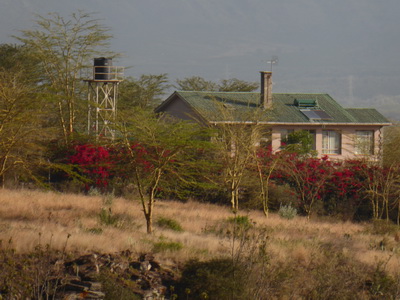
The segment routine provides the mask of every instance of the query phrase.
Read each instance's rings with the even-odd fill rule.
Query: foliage
[[[78,144],[73,147],[75,153],[71,155],[68,159],[68,163],[72,164],[77,166],[81,172],[91,180],[95,187],[104,188],[108,186],[108,180],[111,175],[112,163],[109,150],[101,146],[86,144],[80,145]],[[89,186],[86,186],[87,190],[89,190]]]
[[[393,222],[385,220],[373,220],[370,225],[371,227],[371,233],[381,235],[394,234],[398,234],[399,232],[399,227],[394,224]]]
[[[42,148],[39,142],[39,138],[44,138],[40,133],[40,129],[43,124],[42,115],[40,111],[42,102],[37,93],[37,89],[31,83],[26,81],[25,75],[19,72],[9,71],[4,71],[0,69],[0,170],[1,184],[4,185],[4,179],[6,172],[20,170],[19,174],[34,177],[33,173],[40,163]]]
[[[213,140],[214,148],[214,153],[213,160],[218,163],[220,169],[217,174],[229,193],[232,210],[237,212],[239,208],[239,192],[242,186],[242,182],[247,172],[248,165],[252,163],[255,151],[259,142],[266,134],[265,126],[258,124],[259,116],[263,114],[262,109],[238,111],[234,109],[230,109],[229,105],[216,99],[213,99],[213,104],[216,108],[212,111],[204,111],[203,113],[210,120],[221,119],[225,120],[212,126],[215,132]],[[234,121],[238,119],[243,121],[239,123]]]
[[[181,250],[183,247],[183,245],[181,243],[177,242],[171,242],[163,240],[162,240],[155,243],[154,242],[153,251],[156,253],[161,252],[165,252],[167,251],[172,252]]]
[[[307,131],[305,130],[299,130],[291,133],[284,139],[282,141],[283,147],[282,145],[283,151],[291,152],[295,153],[299,155],[312,156],[316,156],[316,152],[313,148],[313,138],[311,134]]]
[[[272,151],[272,147],[263,148],[261,147],[255,151],[254,156],[255,167],[251,167],[256,170],[257,175],[259,184],[260,194],[263,210],[266,217],[268,217],[270,204],[270,188],[272,184],[271,182],[272,176],[278,164],[280,159],[279,155],[275,155]]]
[[[278,182],[288,183],[297,193],[299,201],[298,206],[309,218],[313,212],[314,205],[323,198],[326,188],[326,184],[331,178],[333,169],[332,167],[332,163],[326,156],[320,159],[311,157],[303,158],[295,153],[285,153],[282,157],[279,169],[274,175],[274,179]]]
[[[399,122],[395,122],[392,126],[385,127],[383,137],[384,137],[383,144],[383,155],[382,159],[384,167],[390,167],[388,166],[399,164],[400,162],[400,149],[399,145],[400,137],[400,126]]]
[[[233,78],[229,79],[224,79],[220,81],[219,86],[219,91],[224,92],[233,92],[231,91],[240,92],[251,92],[256,90],[259,86],[259,84],[254,82],[247,82],[236,78]]]
[[[258,172],[264,193],[273,185],[289,185],[297,195],[298,201],[294,206],[309,217],[318,205],[320,214],[335,215],[347,219],[352,219],[356,216],[364,219],[372,217],[373,219],[390,218],[400,220],[400,208],[398,199],[400,178],[399,166],[395,165],[388,167],[381,166],[379,162],[369,161],[364,159],[356,160],[332,161],[325,156],[321,158],[304,156],[300,154],[284,151],[274,153],[268,148],[258,150],[256,158]]]
[[[297,209],[293,207],[290,205],[283,205],[279,208],[278,215],[282,218],[289,219],[293,219],[297,214]]]
[[[121,126],[120,131],[124,137],[119,142],[119,148],[127,153],[124,168],[129,167],[131,171],[127,179],[134,183],[137,187],[146,221],[148,234],[152,232],[154,202],[161,183],[165,178],[189,181],[190,178],[185,177],[186,172],[191,161],[196,161],[196,154],[198,150],[208,147],[207,137],[207,131],[196,124],[170,119],[166,116],[158,116],[151,112],[141,110],[137,110],[134,118],[128,118],[124,120]]]
[[[56,251],[52,249],[51,240],[49,244],[43,245],[40,239],[41,235],[39,232],[39,240],[34,250],[28,255],[22,255],[17,253],[13,247],[13,243],[11,237],[6,246],[0,239],[0,267],[2,271],[0,274],[0,299],[14,299],[16,295],[23,298],[44,299],[54,299],[60,284],[64,276],[55,262],[65,259],[67,243],[70,235],[68,235],[63,251]]]
[[[118,216],[114,215],[111,207],[103,207],[100,212],[99,214],[99,218],[100,224],[110,226],[108,225],[114,226],[112,225],[116,225],[119,220]]]
[[[182,273],[182,277],[178,285],[178,290],[179,296],[185,299],[186,291],[190,289],[190,299],[204,299],[204,293],[211,299],[245,299],[245,288],[242,283],[245,276],[244,270],[240,266],[234,265],[231,259],[213,259],[213,260],[202,262],[196,260],[192,260],[186,263]],[[235,278],[233,278],[233,274],[235,274]]]
[[[33,57],[39,61],[44,72],[44,77],[42,83],[43,86],[54,101],[54,113],[57,113],[62,135],[66,145],[78,126],[77,122],[78,112],[84,110],[80,108],[80,101],[84,86],[80,76],[83,70],[89,66],[89,61],[100,54],[109,56],[112,54],[104,52],[108,45],[111,37],[107,28],[100,24],[98,20],[93,18],[91,14],[80,11],[76,13],[73,13],[69,19],[64,17],[57,13],[50,13],[47,17],[38,15],[35,21],[36,25],[33,29],[23,30],[21,36],[16,38],[33,51]]]
[[[242,229],[243,230],[247,230],[253,227],[253,223],[251,221],[248,216],[246,216],[236,215],[236,216],[228,218],[227,222]]]
[[[139,300],[143,298],[136,294],[128,287],[126,285],[123,280],[117,276],[118,275],[113,272],[106,270],[102,270],[99,275],[97,279],[101,282],[102,286],[102,291],[104,292],[105,296],[104,300],[112,300],[116,299],[123,300]]]
[[[166,91],[169,87],[167,74],[161,74],[157,75],[149,74],[143,74],[137,79],[132,77],[128,77],[120,84],[118,104],[121,109],[127,109],[137,107],[144,109],[149,108],[153,108],[161,102],[162,98]]]
[[[255,90],[259,87],[258,83],[248,82],[234,78],[228,79],[224,79],[219,82],[208,81],[203,78],[199,76],[193,76],[181,80],[177,79],[177,86],[176,86],[179,90],[188,91],[212,91],[231,92],[235,91],[236,92],[250,92]]]
[[[188,91],[215,91],[217,90],[217,86],[214,82],[210,81],[206,81],[204,78],[197,76],[193,76],[188,78],[182,79],[178,79],[176,88],[179,90]]]
[[[157,226],[163,228],[169,229],[178,232],[183,232],[183,229],[179,222],[173,219],[164,217],[159,217],[156,222]]]
[[[40,61],[34,57],[32,49],[27,46],[22,45],[10,44],[0,44],[0,70],[3,72],[9,72],[15,74],[19,74],[20,80],[32,87],[36,85],[41,82],[42,78],[41,77],[42,71],[40,65]]]

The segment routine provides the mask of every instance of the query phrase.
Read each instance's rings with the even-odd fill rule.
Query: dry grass
[[[175,242],[184,246],[180,251],[163,251],[157,254],[159,259],[165,262],[177,263],[191,258],[208,259],[230,254],[231,240],[218,233],[218,229],[228,226],[225,221],[233,215],[227,207],[192,202],[184,203],[169,201],[157,201],[154,219],[161,217],[168,218],[178,221],[185,231],[179,232],[155,227],[154,235],[146,235],[144,219],[139,202],[120,198],[113,199],[111,205],[105,203],[105,198],[100,196],[89,196],[25,190],[16,191],[10,190],[0,190],[0,239],[5,243],[11,239],[14,248],[19,252],[30,252],[38,243],[48,244],[57,249],[63,249],[67,242],[67,250],[82,253],[93,251],[104,252],[116,252],[128,249],[135,253],[152,251],[156,242]],[[255,229],[264,228],[268,237],[268,251],[275,261],[282,262],[291,261],[297,265],[307,266],[323,259],[330,250],[347,257],[351,257],[370,266],[375,266],[380,260],[389,272],[396,273],[400,266],[399,243],[396,234],[377,235],[371,233],[370,224],[356,224],[348,222],[325,222],[297,217],[291,220],[283,219],[272,213],[268,219],[259,211],[239,212],[249,217],[255,224]],[[101,224],[99,216],[102,207],[111,207],[113,216],[117,216],[117,221],[111,225]]]

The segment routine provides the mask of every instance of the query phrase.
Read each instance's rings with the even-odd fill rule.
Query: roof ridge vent
[[[317,102],[317,100],[313,99],[295,99],[294,101],[294,105],[299,107],[300,108],[316,108],[318,107]]]

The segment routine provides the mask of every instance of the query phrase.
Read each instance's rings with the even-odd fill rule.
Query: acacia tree
[[[119,142],[126,155],[125,163],[124,167],[130,175],[130,179],[137,187],[144,215],[146,221],[147,233],[152,234],[154,206],[157,192],[160,188],[162,180],[167,177],[173,177],[177,180],[187,180],[184,175],[188,165],[195,161],[198,152],[208,146],[207,139],[203,137],[206,133],[205,129],[196,124],[171,119],[166,115],[157,116],[151,112],[138,109],[134,113],[134,117],[129,117],[124,119],[120,126],[120,130],[122,134],[122,138]]]
[[[34,87],[38,88],[38,84],[42,80],[41,76],[42,72],[40,66],[40,62],[32,54],[33,51],[28,47],[23,45],[7,44],[0,44],[0,69],[3,71],[18,74],[18,80],[23,81],[25,85],[36,86]]]
[[[255,108],[245,107],[242,109],[238,109],[216,99],[213,100],[214,109],[203,112],[207,117],[208,120],[220,120],[218,121],[210,121],[215,131],[213,142],[215,146],[215,159],[220,165],[223,181],[230,195],[230,199],[232,210],[236,213],[239,209],[239,193],[243,179],[249,166],[254,158],[254,151],[257,148],[262,137],[265,137],[268,131],[265,126],[258,123],[262,118],[264,111],[260,108]]]
[[[34,57],[40,61],[44,77],[42,83],[55,100],[55,109],[57,110],[58,118],[62,133],[65,143],[68,143],[76,125],[77,118],[81,96],[83,84],[81,80],[81,74],[85,68],[89,66],[89,61],[99,55],[106,56],[110,56],[111,52],[105,52],[108,46],[111,35],[108,33],[109,29],[100,24],[98,19],[94,19],[91,14],[80,11],[72,14],[71,18],[67,19],[56,13],[52,13],[45,17],[38,15],[35,22],[33,29],[23,30],[21,36],[16,38],[33,51]]]
[[[137,79],[133,77],[128,77],[120,84],[119,105],[122,109],[135,107],[139,107],[143,109],[151,108],[155,106],[161,102],[161,98],[169,87],[167,74],[161,74],[157,75],[149,74],[143,74]]]
[[[400,163],[400,149],[399,145],[400,139],[400,126],[399,122],[393,124],[393,126],[391,126],[384,128],[383,154],[383,162],[384,166],[389,166]]]
[[[214,91],[229,92],[233,91],[240,92],[250,92],[255,90],[259,87],[258,83],[248,82],[234,78],[228,79],[224,79],[218,82],[208,81],[203,78],[199,76],[194,76],[186,78],[176,81],[177,85],[176,87],[180,90],[193,91]]]
[[[255,167],[258,178],[259,183],[261,200],[263,208],[264,215],[268,218],[269,212],[269,187],[274,176],[274,173],[279,163],[280,159],[280,153],[273,154],[271,147],[255,149],[254,156]]]
[[[6,172],[17,167],[28,169],[28,165],[33,162],[33,157],[38,155],[35,140],[38,136],[37,133],[40,128],[40,116],[39,107],[41,107],[41,102],[34,87],[22,79],[26,76],[20,72],[5,71],[3,68],[0,72],[0,176],[3,187]]]
[[[399,184],[400,180],[399,175],[399,167],[396,165],[392,165],[388,167],[383,167],[376,162],[360,161],[361,172],[364,174],[365,180],[364,184],[365,196],[371,203],[372,215],[374,220],[380,219],[384,216],[387,221],[389,220],[390,201],[392,197],[397,198],[399,193]]]

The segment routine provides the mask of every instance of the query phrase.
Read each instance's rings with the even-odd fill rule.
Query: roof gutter
[[[245,121],[241,122],[233,121],[210,121],[208,122],[215,125],[220,124],[247,124],[252,125],[250,124],[267,125],[304,125],[309,126],[330,125],[353,125],[361,126],[359,125],[382,126],[389,126],[393,124],[391,123],[348,123],[350,122],[344,123],[328,123],[322,122],[318,123],[300,122],[295,123],[295,122],[291,123],[287,122],[277,122],[255,121]]]

